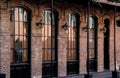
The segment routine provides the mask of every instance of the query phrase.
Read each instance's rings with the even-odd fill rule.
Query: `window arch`
[[[10,58],[11,62],[10,66],[11,78],[30,78],[31,74],[30,76],[30,63],[31,65],[30,61],[31,47],[31,38],[30,36],[31,32],[30,21],[30,17],[31,11],[25,9],[21,7],[14,7],[10,9],[10,13],[11,29],[12,33],[11,38],[11,47]]]
[[[29,15],[27,10],[21,7],[13,7],[15,8],[11,8],[10,11],[11,12],[10,16],[10,20],[12,24],[12,34],[13,32],[12,37],[12,42],[13,42],[12,46],[11,59],[11,63],[20,62],[27,62],[29,61],[28,57],[29,57],[28,53],[29,55],[28,50],[28,43],[29,45],[28,41],[29,42],[28,38],[30,35],[30,30],[27,29],[30,29],[29,22],[30,24],[29,19]]]

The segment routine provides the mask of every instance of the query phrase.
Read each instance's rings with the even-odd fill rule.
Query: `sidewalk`
[[[112,72],[109,71],[105,72],[107,71],[103,72],[97,72],[89,73],[93,75],[93,78],[112,78]],[[84,75],[71,75],[73,76],[61,77],[64,78],[84,78]]]

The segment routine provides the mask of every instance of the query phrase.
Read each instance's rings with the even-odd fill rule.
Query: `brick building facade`
[[[85,28],[87,27],[88,21],[88,11],[87,4],[83,2],[84,3],[71,0],[62,1],[60,0],[55,0],[54,4],[54,8],[53,19],[54,20],[53,24],[58,27],[51,27],[50,23],[51,24],[49,16],[51,13],[51,4],[50,0],[42,0],[38,2],[34,0],[26,1],[28,0],[9,0],[8,2],[0,1],[1,8],[0,13],[0,73],[4,73],[6,74],[6,78],[19,78],[19,76],[24,75],[24,77],[26,72],[30,75],[25,77],[27,78],[40,78],[44,76],[42,74],[46,75],[50,75],[45,73],[51,72],[52,75],[58,77],[64,77],[68,75],[79,74],[86,74],[87,72],[87,53],[88,49],[89,49],[89,53],[91,50],[90,56],[91,60],[93,60],[90,64],[92,65],[89,69],[93,72],[102,72],[106,70],[110,71],[114,70],[114,12],[113,5],[105,4],[106,8],[101,8],[97,6],[91,7],[90,8],[90,19],[89,26],[93,27],[93,29],[92,28],[88,31],[89,35],[93,35],[95,36],[89,36],[89,48],[88,48],[87,47],[87,33]],[[116,61],[118,68],[120,64],[120,59],[119,55],[120,47],[119,49],[120,44],[119,40],[120,36],[119,34],[120,30],[119,26],[120,20],[120,14],[118,10],[116,13],[116,51],[117,61]],[[15,54],[15,52],[18,45],[22,45],[22,47],[18,47],[24,49],[24,51],[22,51],[22,54],[19,58],[19,54]],[[17,37],[18,38],[22,38],[18,42],[23,41],[21,44],[17,44]],[[66,30],[64,27],[66,23],[72,27],[68,26]],[[20,15],[20,11],[19,9],[22,9],[22,14],[24,15]],[[44,24],[40,22],[40,20],[44,20]],[[78,68],[74,68],[69,70],[72,66]],[[50,70],[52,67],[52,71],[47,71],[45,70]],[[68,22],[69,19],[73,21]],[[38,24],[42,25],[42,27],[38,27],[40,26]],[[51,67],[49,67],[49,65],[54,65]],[[46,59],[46,57],[48,53],[48,57]],[[119,5],[119,3],[114,3],[116,4]],[[7,7],[5,7],[6,5],[7,3]],[[105,30],[105,32],[103,31],[101,30]],[[69,60],[69,58],[71,59],[73,60]],[[52,62],[49,60],[53,60]],[[49,39],[46,41],[44,40]],[[27,16],[27,18],[24,17]],[[53,52],[53,54],[50,53]],[[46,12],[46,17],[45,15]],[[23,21],[26,20],[28,21]],[[73,26],[76,25],[75,27]],[[22,26],[24,27],[19,27]],[[46,62],[49,61],[48,63]],[[49,68],[46,67],[48,66]]]

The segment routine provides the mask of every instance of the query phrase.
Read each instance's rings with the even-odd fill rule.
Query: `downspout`
[[[0,8],[0,60],[1,58],[1,15],[2,17],[1,12],[1,5]],[[0,62],[0,74],[1,72],[1,60]]]
[[[52,30],[53,23],[53,19],[54,21],[53,16],[53,10],[54,0],[51,0],[51,37],[54,35],[52,35],[53,29]],[[53,47],[52,41],[53,43],[52,37],[51,40],[51,70],[52,68],[51,73],[51,77],[53,77],[53,69],[54,71],[53,64],[53,52],[52,48],[53,50],[52,45]]]
[[[116,71],[116,13],[117,7],[114,7],[114,71]]]
[[[88,0],[88,5],[87,10],[88,8],[87,15],[87,74],[89,77],[89,24],[90,20],[89,22],[90,12],[90,2]]]

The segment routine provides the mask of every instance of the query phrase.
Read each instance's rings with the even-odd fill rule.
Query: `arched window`
[[[50,10],[45,10],[44,13],[44,25],[42,29],[42,37],[43,47],[42,45],[43,49],[43,61],[50,61],[51,59],[51,51],[52,51],[54,55],[55,42],[55,38],[54,40],[55,34],[55,27],[56,26],[51,26],[51,12]],[[52,18],[54,19],[52,21],[53,21],[53,25],[56,23],[54,23],[55,19],[54,21],[55,18]],[[52,60],[55,60],[55,57],[53,57]],[[53,17],[55,16],[54,14]],[[52,42],[51,40],[52,38]]]
[[[68,26],[68,30],[66,31],[67,35],[67,74],[78,74],[79,72],[79,15],[75,14],[71,14],[73,13],[69,14],[68,14],[67,18],[68,18],[67,24]]]
[[[12,46],[10,54],[11,64],[10,71],[11,69],[11,78],[30,78],[31,74],[30,76],[30,53],[31,51],[30,46],[31,48],[30,35],[31,34],[30,31],[31,30],[30,23],[30,11],[27,10],[21,7],[15,7],[10,9],[10,13],[11,29],[12,33],[11,38],[11,44],[12,42],[11,48]]]
[[[14,8],[11,8],[11,20],[10,18],[12,25],[11,29],[12,27],[12,34],[13,32],[12,36],[12,40],[13,44],[12,43],[13,47],[12,45],[11,58],[11,63],[18,62],[28,62],[28,36],[27,38],[28,34],[28,14],[26,10],[22,8],[18,7]]]

